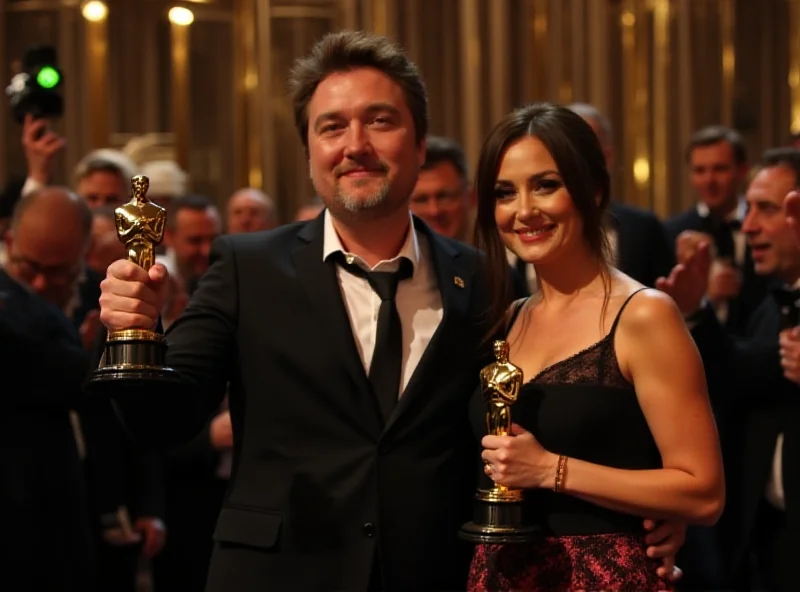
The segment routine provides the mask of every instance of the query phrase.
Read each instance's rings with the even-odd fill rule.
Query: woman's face
[[[570,251],[583,243],[583,221],[568,192],[554,160],[542,142],[533,136],[525,136],[509,146],[501,160],[495,186],[495,218],[499,234],[505,245],[524,261],[535,264],[547,264],[559,259],[565,251]]]

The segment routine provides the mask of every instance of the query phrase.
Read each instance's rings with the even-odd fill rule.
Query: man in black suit
[[[83,444],[73,411],[82,403],[82,383],[89,372],[89,358],[61,306],[68,301],[79,273],[81,258],[88,241],[91,215],[81,199],[62,188],[44,188],[20,200],[15,209],[7,239],[8,263],[0,272],[0,362],[3,368],[3,411],[0,417],[1,480],[0,521],[3,526],[0,560],[0,576],[16,590],[93,590],[93,571],[87,502],[79,451]]]
[[[750,314],[757,308],[767,292],[769,281],[754,271],[751,253],[741,227],[747,207],[740,193],[748,175],[748,161],[747,148],[741,135],[733,129],[716,125],[703,128],[693,134],[686,152],[686,158],[690,171],[690,183],[698,198],[695,206],[669,219],[665,224],[667,231],[681,262],[681,235],[688,231],[704,233],[710,238],[714,262],[711,269],[707,296],[721,323],[734,334],[741,334],[747,326]]]
[[[467,402],[490,355],[483,313],[488,305],[475,249],[436,234],[409,214],[409,198],[425,156],[428,98],[415,66],[388,40],[356,31],[325,36],[293,70],[291,85],[297,126],[309,159],[311,178],[327,209],[314,220],[266,232],[222,237],[214,243],[211,264],[183,315],[169,328],[167,363],[178,372],[182,384],[159,394],[144,387],[116,399],[128,426],[148,440],[165,445],[192,437],[218,408],[228,383],[235,455],[230,484],[217,526],[207,590],[464,590],[471,547],[458,542],[456,532],[469,515],[478,472],[477,442],[468,423]],[[112,264],[103,287],[102,321],[111,329],[154,326],[160,302],[158,291],[166,275],[161,265],[146,271],[125,261]]]
[[[768,150],[762,159],[760,172],[753,178],[746,196],[748,211],[742,226],[752,252],[756,274],[777,277],[783,287],[765,297],[751,317],[743,339],[731,338],[718,321],[711,306],[699,306],[705,292],[711,258],[708,244],[700,245],[683,268],[678,268],[661,287],[673,295],[693,327],[693,335],[704,359],[715,406],[724,419],[721,423],[721,437],[726,464],[728,502],[720,526],[729,572],[729,585],[748,590],[751,584],[757,589],[781,591],[795,590],[794,550],[800,533],[800,460],[798,444],[800,425],[800,340],[798,336],[798,294],[792,293],[800,281],[800,247],[795,240],[783,208],[785,197],[800,185],[800,150],[792,148]],[[754,564],[756,574],[748,573]]]
[[[609,227],[607,233],[612,250],[613,259],[612,264],[646,286],[654,286],[657,278],[669,273],[674,263],[674,253],[662,224],[655,214],[647,210],[612,200],[609,209]],[[615,154],[613,138],[613,129],[607,117],[594,106],[586,103],[574,103],[566,106],[585,120],[595,132],[603,149],[608,169],[613,170],[615,163]]]

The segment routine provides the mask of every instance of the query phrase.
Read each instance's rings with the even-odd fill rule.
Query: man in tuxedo
[[[184,195],[172,201],[168,210],[167,225],[164,238],[166,249],[165,253],[157,256],[157,261],[165,266],[171,275],[180,280],[189,295],[195,290],[199,279],[208,268],[212,241],[222,232],[222,220],[217,207],[206,197],[199,195]]]
[[[747,148],[741,135],[733,129],[716,125],[703,128],[694,133],[690,140],[686,155],[690,173],[690,183],[699,200],[695,206],[669,219],[665,224],[667,231],[681,262],[682,258],[678,237],[685,231],[703,232],[711,239],[713,263],[710,272],[707,297],[722,324],[734,334],[741,334],[747,325],[750,314],[757,308],[767,292],[769,281],[755,272],[750,249],[741,226],[747,209],[741,192],[748,175],[748,159]]]
[[[475,204],[475,195],[469,180],[467,160],[462,148],[457,142],[449,138],[429,135],[426,139],[426,150],[425,159],[410,199],[410,207],[412,212],[421,219],[433,230],[444,236],[467,243],[471,243],[472,217]]]
[[[89,359],[74,328],[63,312],[63,306],[71,297],[89,236],[92,215],[82,200],[64,188],[43,188],[21,199],[15,209],[7,239],[8,261],[0,273],[0,360],[3,370],[3,411],[0,415],[0,483],[0,520],[4,528],[0,550],[0,577],[16,590],[93,590],[93,572],[88,510],[80,457],[84,442],[72,411],[82,405],[82,383],[89,371]]]
[[[800,282],[800,246],[795,240],[783,207],[786,196],[800,185],[800,150],[793,148],[767,150],[762,159],[761,169],[751,182],[746,196],[748,211],[742,226],[751,249],[756,274],[778,278],[783,287],[766,296],[753,314],[742,339],[731,338],[719,322],[712,307],[700,305],[706,291],[711,260],[709,242],[697,243],[693,254],[684,266],[679,266],[659,286],[671,293],[686,314],[706,366],[711,394],[715,394],[715,406],[723,418],[720,431],[726,463],[728,502],[720,526],[728,563],[731,586],[780,591],[795,590],[793,549],[800,534],[799,439],[800,421],[800,340],[798,336],[798,303],[800,296],[795,290]],[[754,574],[748,574],[751,564],[755,566]]]
[[[668,273],[674,264],[674,253],[662,224],[655,213],[613,200],[609,204],[609,215],[607,235],[610,243],[613,257],[612,264],[646,286],[654,286],[656,279]],[[613,129],[608,118],[593,105],[582,103],[574,103],[566,107],[580,116],[592,127],[599,140],[605,156],[608,170],[613,170],[615,163],[615,154],[613,138]]]
[[[454,139],[430,135],[426,139],[425,161],[420,169],[417,182],[411,195],[409,204],[412,213],[423,221],[434,231],[448,238],[471,244],[474,221],[475,193],[470,183],[467,160],[462,147]],[[524,270],[509,268],[513,297],[520,298],[530,295],[524,279]]]
[[[217,525],[207,590],[464,590],[471,547],[458,541],[457,530],[468,518],[478,473],[478,443],[467,420],[468,399],[478,386],[479,370],[492,358],[483,314],[489,304],[480,273],[480,259],[473,248],[438,235],[409,214],[409,199],[425,157],[428,99],[415,65],[390,41],[361,32],[341,32],[325,36],[292,70],[291,88],[297,127],[308,157],[311,179],[326,208],[316,219],[264,232],[221,237],[213,244],[211,264],[183,315],[169,328],[167,362],[179,375],[181,384],[161,390],[145,385],[123,396],[112,386],[127,426],[142,437],[162,446],[192,437],[219,406],[228,383],[234,447],[231,480]],[[101,318],[110,329],[153,327],[166,270],[157,264],[149,272],[123,261],[110,266],[103,289]]]

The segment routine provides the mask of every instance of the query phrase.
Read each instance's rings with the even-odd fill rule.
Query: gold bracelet
[[[561,492],[563,489],[564,481],[566,472],[567,456],[563,455],[559,455],[556,475],[555,478],[554,489],[553,487],[554,492]]]

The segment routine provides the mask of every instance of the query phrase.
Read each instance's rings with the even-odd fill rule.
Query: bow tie
[[[773,289],[772,294],[777,304],[782,307],[787,307],[798,308],[800,304],[800,289],[781,287]]]
[[[742,222],[737,218],[727,219],[723,219],[709,215],[709,216],[702,218],[702,225],[705,231],[713,233],[715,231],[723,230],[734,231],[741,231]]]
[[[780,326],[782,330],[792,328],[800,324],[800,289],[791,289],[784,287],[773,289],[772,295],[779,307],[780,311]]]
[[[733,231],[740,231],[742,226],[742,222],[738,219],[733,219],[724,221],[724,226]]]

